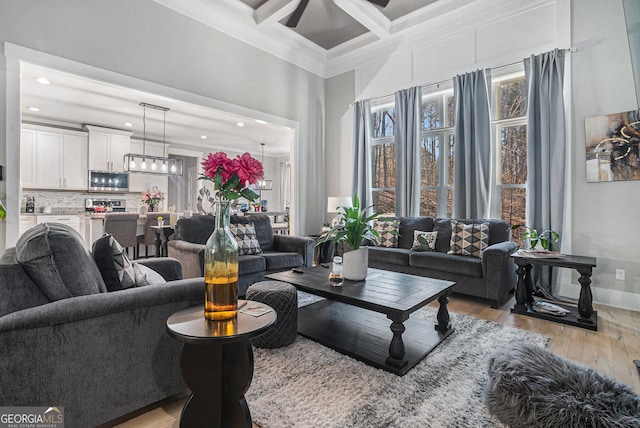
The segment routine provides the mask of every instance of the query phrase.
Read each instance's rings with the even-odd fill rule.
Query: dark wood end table
[[[596,265],[596,258],[583,256],[569,255],[563,255],[557,258],[525,256],[515,252],[512,256],[517,266],[518,281],[516,288],[516,303],[510,312],[557,322],[596,331],[597,327],[597,311],[594,311],[592,304],[591,281],[592,270]],[[538,265],[576,269],[580,274],[579,280],[581,287],[577,308],[552,302],[570,312],[565,316],[558,316],[534,311],[532,305],[534,301],[533,296],[533,285],[531,277],[531,270],[534,265]]]
[[[200,305],[179,311],[169,317],[167,321],[167,331],[172,337],[184,342],[180,362],[183,379],[192,392],[182,411],[180,419],[180,427],[242,427],[251,428],[252,424],[249,409],[244,396],[251,383],[254,364],[250,339],[266,332],[269,327],[275,323],[277,316],[274,310],[257,317],[239,312],[235,318],[222,321],[211,321],[204,318],[204,308]],[[270,307],[259,302],[249,302],[249,306],[259,306]]]

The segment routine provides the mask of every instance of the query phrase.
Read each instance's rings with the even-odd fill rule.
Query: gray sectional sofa
[[[169,282],[108,292],[97,266],[77,233],[67,226],[53,223],[40,225],[24,234],[13,248],[6,249],[0,259],[0,406],[64,406],[65,426],[69,428],[93,427],[187,390],[181,375],[179,362],[182,344],[166,334],[166,320],[174,312],[195,305],[203,305],[203,279],[181,280],[181,270],[178,260],[166,258],[148,259],[141,262],[163,276]]]
[[[273,233],[269,217],[265,215],[254,215],[250,217],[231,215],[231,224],[241,224],[254,223],[256,236],[261,248],[261,254],[239,256],[239,271],[238,296],[244,296],[248,287],[253,283],[263,280],[265,274],[303,266],[309,267],[313,264],[314,241],[308,238],[277,234]],[[215,226],[214,217],[209,215],[196,215],[188,218],[182,218],[177,221],[173,239],[168,242],[168,255],[180,261],[182,265],[182,270],[184,278],[199,277],[204,276],[204,259],[205,245]]]
[[[504,304],[516,284],[515,265],[510,255],[517,250],[517,245],[510,241],[510,227],[505,221],[492,219],[459,219],[458,222],[469,224],[487,223],[489,227],[489,245],[484,251],[481,258],[455,254],[448,254],[452,232],[451,219],[426,217],[400,217],[398,248],[369,247],[369,267],[447,280],[455,281],[454,292],[478,297],[489,300],[492,307],[496,308]],[[411,250],[415,230],[427,232],[437,231],[436,247],[434,252],[419,252]]]

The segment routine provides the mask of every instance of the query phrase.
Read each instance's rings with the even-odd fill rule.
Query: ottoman
[[[255,301],[267,304],[275,310],[277,314],[276,324],[269,330],[261,336],[255,338],[251,341],[254,346],[261,348],[277,348],[286,346],[292,344],[295,340],[297,336],[297,312],[298,308],[297,299],[297,292],[295,287],[287,283],[276,281],[263,281],[251,285],[247,290],[246,295],[246,299],[250,301]]]

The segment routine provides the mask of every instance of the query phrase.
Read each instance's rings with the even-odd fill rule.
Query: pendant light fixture
[[[124,156],[124,170],[133,173],[141,173],[161,175],[182,175],[183,171],[183,160],[168,157],[148,155],[146,153],[146,142],[147,138],[146,123],[146,112],[147,108],[155,110],[159,110],[163,112],[163,144],[166,144],[166,113],[170,110],[169,108],[142,102],[139,104],[143,109],[143,147],[142,154],[129,153]]]
[[[271,180],[265,180],[264,177],[259,180],[257,184],[258,190],[260,190],[260,192],[264,190],[272,190],[273,186],[273,181]],[[264,147],[266,143],[262,142],[264,143],[260,143],[262,147],[262,157],[261,161],[264,169]]]

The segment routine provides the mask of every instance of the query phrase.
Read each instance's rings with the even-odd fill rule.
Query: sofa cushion
[[[265,271],[266,269],[266,260],[260,255],[241,255],[238,257],[239,265],[239,275],[243,275],[248,274]]]
[[[28,276],[20,265],[15,259],[16,250],[12,247],[7,249],[0,258],[0,297],[0,317],[16,311],[46,304],[50,302],[49,300]]]
[[[435,251],[435,247],[437,238],[437,232],[427,232],[418,230],[414,230],[414,240],[412,245],[411,250],[418,251]]]
[[[426,231],[432,231],[434,226],[434,219],[431,217],[398,217],[400,223],[398,241],[398,247],[401,248],[410,249],[413,244],[415,230]]]
[[[302,255],[298,253],[288,252],[283,252],[267,251],[262,254],[266,262],[266,271],[275,271],[298,267],[302,266],[305,263]]]
[[[231,224],[230,227],[231,232],[234,236],[238,245],[239,255],[249,255],[260,254],[262,251],[256,236],[254,225],[253,223],[249,223],[245,224]]]
[[[374,220],[373,224],[373,228],[379,235],[379,242],[378,246],[382,247],[393,248],[398,248],[398,239],[399,227],[400,223],[398,219],[392,218],[387,218],[385,219],[380,219]]]
[[[135,286],[138,287],[166,283],[166,280],[157,272],[151,268],[142,264],[138,263],[133,263],[132,267],[133,267],[135,274]]]
[[[480,278],[482,277],[482,260],[478,258],[458,255],[446,254],[438,252],[412,252],[409,257],[409,266],[456,274],[461,275]]]
[[[136,274],[131,262],[121,246],[111,234],[106,233],[92,244],[92,252],[94,260],[102,276],[108,291],[115,291],[130,288],[136,286]]]
[[[230,220],[232,224],[242,224],[253,223],[255,228],[256,236],[262,250],[263,251],[272,250],[274,246],[274,237],[270,219],[265,215],[260,214],[258,215],[240,216],[236,215],[232,215]]]
[[[412,251],[407,249],[399,248],[371,247],[369,247],[369,260],[371,261],[394,264],[396,265],[407,266],[409,265],[409,256]]]
[[[69,226],[56,223],[42,223],[25,232],[16,243],[16,259],[27,274],[49,300],[54,301],[71,297],[98,293],[107,291],[106,287],[99,270],[89,252],[85,247],[79,234]]]
[[[477,257],[481,257],[484,250],[488,245],[489,237],[489,225],[485,223],[479,224],[465,224],[452,219],[451,223],[452,227],[452,231],[449,254],[456,254]]]
[[[214,217],[210,215],[194,215],[191,217],[179,219],[175,226],[174,238],[177,239],[198,244],[205,244],[215,228],[215,224]]]

